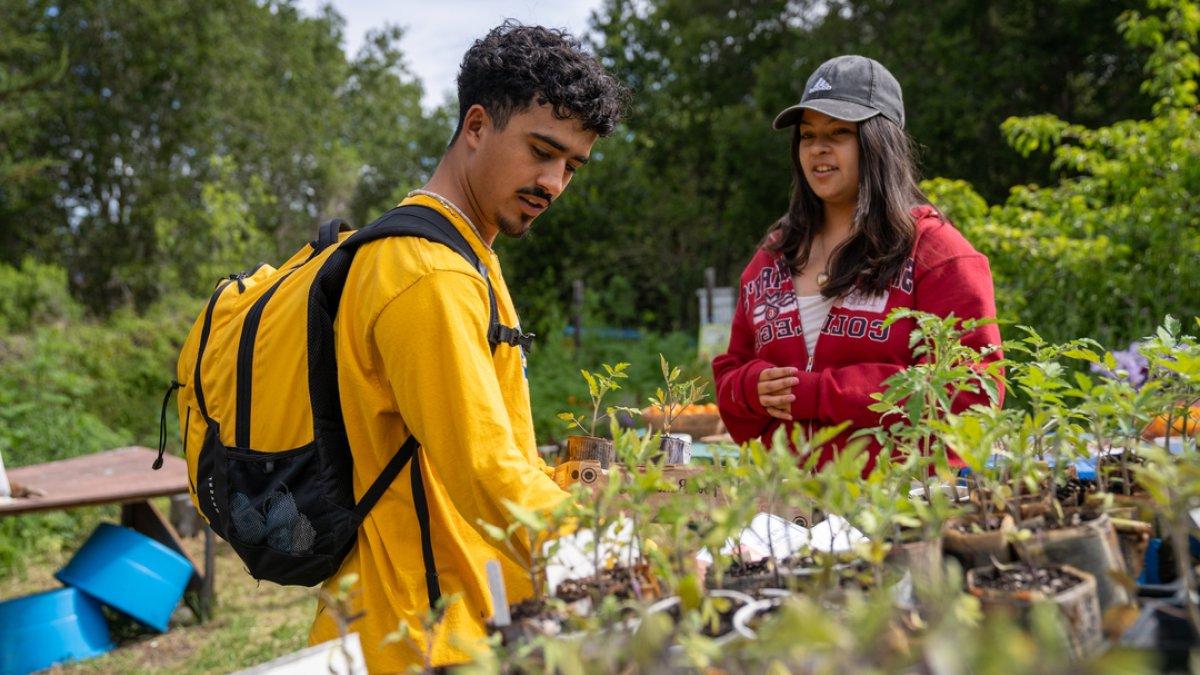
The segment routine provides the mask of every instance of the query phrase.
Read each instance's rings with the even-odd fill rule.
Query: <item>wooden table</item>
[[[9,469],[8,474],[16,494],[28,494],[0,502],[0,517],[44,511],[110,504],[121,504],[121,524],[144,534],[180,553],[192,563],[193,574],[186,589],[186,602],[202,622],[210,615],[213,607],[215,559],[213,532],[208,527],[204,528],[205,541],[203,573],[182,546],[175,528],[150,504],[150,498],[188,493],[187,463],[179,457],[164,455],[162,467],[155,472],[151,467],[158,453],[148,448],[134,446],[53,462]]]

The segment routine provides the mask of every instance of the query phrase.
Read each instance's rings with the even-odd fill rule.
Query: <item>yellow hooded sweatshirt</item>
[[[527,572],[478,528],[478,520],[503,527],[512,522],[503,500],[545,513],[568,496],[550,479],[550,472],[537,454],[523,354],[519,348],[501,344],[492,356],[486,337],[489,318],[487,287],[478,272],[449,247],[414,237],[394,237],[370,243],[357,252],[340,302],[335,328],[341,403],[354,460],[354,490],[359,499],[412,432],[422,444],[416,456],[427,496],[432,547],[442,597],[460,594],[433,635],[432,662],[435,666],[466,661],[485,635],[485,622],[493,612],[483,567],[489,559],[501,560],[510,601],[516,603],[532,593]],[[384,645],[384,638],[405,622],[420,650],[428,648],[421,621],[429,611],[420,533],[414,504],[410,461],[358,529],[357,545],[324,590],[336,594],[342,576],[358,575],[349,597],[350,615],[362,614],[348,629],[359,633],[370,672],[394,672],[425,663],[423,653],[408,640]],[[488,268],[501,324],[517,326],[518,318],[495,255],[463,219],[435,199],[421,195],[402,202],[432,207],[450,219]],[[338,637],[332,609],[322,600],[309,636],[313,644]],[[527,554],[528,541],[515,542]]]

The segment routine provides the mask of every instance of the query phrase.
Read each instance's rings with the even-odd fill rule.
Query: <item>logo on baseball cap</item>
[[[777,130],[798,124],[805,109],[812,109],[843,121],[860,122],[880,114],[902,128],[906,124],[901,88],[898,82],[886,68],[873,59],[856,55],[844,55],[829,60],[820,65],[808,79],[801,101],[779,113],[772,126]]]

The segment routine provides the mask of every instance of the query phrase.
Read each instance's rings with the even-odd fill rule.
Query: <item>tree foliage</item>
[[[1143,91],[1153,99],[1154,117],[1091,128],[1047,114],[1008,119],[1001,125],[1009,144],[1023,156],[1049,153],[1053,167],[1069,176],[1051,186],[1017,186],[1003,203],[988,208],[968,186],[940,181],[929,185],[936,201],[965,206],[957,218],[960,226],[991,260],[1000,294],[997,302],[1003,317],[1035,326],[1054,341],[1084,335],[1116,344],[1145,335],[1167,314],[1200,315],[1200,276],[1194,262],[1200,258],[1200,118],[1195,90],[1200,64],[1197,54],[1200,7],[1196,3],[1156,0],[1154,13],[1126,12],[1120,19],[1121,32],[1130,43],[1150,49]]]
[[[988,200],[1002,199],[1012,184],[1052,182],[1069,174],[1067,169],[1011,150],[999,125],[1009,116],[1047,113],[1088,126],[1148,114],[1151,100],[1138,95],[1140,62],[1135,46],[1119,39],[1115,23],[1121,12],[1140,3],[1082,1],[985,3],[963,0],[936,3],[863,0],[832,2],[765,0],[733,3],[686,0],[608,0],[594,16],[591,41],[606,63],[636,92],[624,132],[599,147],[607,166],[589,166],[566,195],[536,226],[532,239],[505,250],[515,275],[558,303],[569,301],[570,281],[579,277],[598,289],[629,283],[634,307],[621,308],[622,296],[600,310],[611,320],[636,320],[663,328],[694,325],[697,311],[694,290],[703,284],[703,268],[714,266],[721,284],[732,284],[767,227],[785,211],[791,183],[788,133],[771,130],[772,116],[800,98],[806,77],[823,60],[842,53],[861,53],[886,63],[904,86],[909,128],[919,146],[923,173],[967,181]]]
[[[5,38],[0,57],[5,72],[0,95],[18,102],[1,117],[0,167],[32,178],[0,193],[0,228],[22,245],[3,251],[10,263],[27,253],[68,266],[74,291],[91,309],[105,312],[125,304],[143,308],[175,285],[196,286],[162,270],[191,268],[209,261],[205,252],[230,250],[222,241],[240,237],[249,242],[236,253],[247,255],[230,272],[261,259],[275,260],[311,237],[319,218],[333,214],[367,217],[386,206],[398,188],[420,184],[441,144],[439,119],[421,114],[421,87],[405,66],[398,44],[403,31],[385,26],[374,33],[358,57],[349,60],[342,51],[342,19],[328,7],[314,17],[301,13],[291,0],[187,2],[0,0]],[[243,203],[232,211],[216,204],[216,190]],[[245,236],[220,231],[231,225]]]
[[[770,130],[771,116],[799,98],[806,75],[825,58],[851,51],[878,58],[897,75],[905,89],[909,120],[931,191],[977,246],[993,257],[1003,314],[1056,336],[1133,337],[1165,312],[1189,313],[1195,214],[1195,3],[1127,0],[892,2],[888,0],[752,0],[736,3],[701,0],[607,0],[594,14],[587,44],[636,94],[625,125],[597,146],[593,161],[523,242],[501,242],[506,273],[527,324],[541,330],[561,324],[575,279],[586,280],[589,321],[666,330],[693,327],[704,267],[715,267],[719,284],[732,284],[762,235],[786,207],[790,184],[789,134]],[[402,29],[381,25],[352,58],[343,54],[343,20],[332,8],[305,15],[292,0],[119,1],[0,0],[0,261],[17,266],[27,257],[64,267],[73,295],[94,313],[130,306],[142,311],[174,289],[200,294],[214,277],[291,254],[325,217],[341,216],[360,226],[400,199],[432,171],[452,130],[452,109],[423,110],[420,85],[405,62]]]

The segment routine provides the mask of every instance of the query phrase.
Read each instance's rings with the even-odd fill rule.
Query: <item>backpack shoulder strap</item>
[[[350,231],[351,227],[347,222],[340,218],[334,218],[319,226],[317,239],[313,244],[314,254],[319,252],[332,244],[337,242],[339,233]]]
[[[489,323],[487,335],[490,348],[493,353],[501,343],[522,347],[527,350],[531,347],[534,335],[523,333],[512,327],[503,325],[499,322],[497,301],[486,266],[460,232],[440,213],[434,209],[419,205],[406,205],[391,210],[374,222],[353,235],[340,245],[342,249],[352,251],[364,244],[381,238],[393,236],[415,236],[447,246],[464,258],[483,278],[487,286],[489,301]]]

